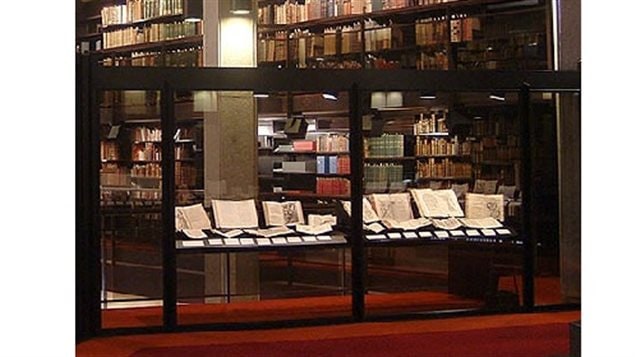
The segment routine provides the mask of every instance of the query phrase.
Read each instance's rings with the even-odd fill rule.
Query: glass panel
[[[350,258],[344,233],[346,221],[339,202],[350,198],[350,161],[348,149],[348,99],[346,93],[336,93],[327,100],[319,93],[266,93],[211,91],[180,92],[176,94],[177,152],[177,183],[184,169],[192,179],[177,190],[177,230],[182,228],[203,230],[199,232],[184,230],[177,232],[178,275],[178,320],[180,324],[260,321],[351,315],[349,272]],[[200,220],[190,219],[193,211],[198,211]],[[201,232],[203,239],[190,238]]]
[[[369,314],[506,307],[519,305],[522,286],[519,279],[522,275],[522,245],[518,243],[518,217],[520,177],[520,148],[517,95],[510,93],[448,93],[374,92],[365,94],[364,141],[364,189],[370,215],[378,216],[365,222],[368,269],[367,305]],[[470,219],[494,218],[493,222],[455,219],[463,216]]]
[[[533,94],[531,98],[531,130],[533,137],[532,155],[533,161],[532,176],[534,220],[532,222],[536,238],[536,266],[534,280],[536,305],[549,305],[572,302],[580,303],[580,176],[580,107],[579,94],[543,92]]]
[[[162,325],[162,267],[161,244],[162,237],[161,198],[162,173],[161,166],[161,132],[159,91],[105,91],[100,94],[100,157],[101,227],[100,234],[102,253],[102,328]]]

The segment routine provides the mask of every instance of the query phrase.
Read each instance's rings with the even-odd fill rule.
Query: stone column
[[[258,191],[257,174],[257,123],[255,102],[252,92],[239,92],[216,91],[199,93],[201,99],[207,103],[209,109],[205,114],[204,135],[205,149],[205,205],[209,206],[212,199],[242,199],[257,198]],[[204,0],[204,66],[209,67],[254,67],[256,62],[256,7],[253,3],[251,15],[235,15],[229,12],[230,0]],[[205,257],[205,290],[207,294],[226,293],[226,277],[230,278],[231,294],[249,294],[257,297],[259,289],[259,273],[258,254],[229,254],[230,272],[226,271],[227,255],[210,254]]]

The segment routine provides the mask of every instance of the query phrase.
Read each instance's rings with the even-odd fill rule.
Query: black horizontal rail
[[[415,91],[426,90],[444,92],[476,92],[495,91],[518,92],[524,83],[530,84],[531,91],[576,92],[580,90],[581,82],[581,74],[577,71],[495,71],[491,70],[457,71],[382,70],[374,69],[346,70],[316,69],[233,68],[123,67],[104,67],[96,66],[94,73],[94,85],[96,89],[107,90],[158,90],[167,82],[176,90],[226,90],[267,92],[288,91],[299,91],[346,90],[356,83],[361,91],[377,91],[388,90]]]

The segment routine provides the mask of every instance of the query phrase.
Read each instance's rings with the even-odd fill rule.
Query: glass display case
[[[167,329],[189,326],[250,326],[303,321],[357,321],[395,315],[467,311],[517,311],[535,306],[536,279],[542,272],[536,264],[538,246],[557,240],[557,175],[554,162],[557,140],[553,126],[557,97],[544,91],[579,92],[579,73],[463,73],[404,71],[318,71],[244,69],[98,68],[91,88],[103,99],[98,111],[99,130],[90,134],[98,138],[89,149],[100,151],[98,225],[94,231],[100,242],[102,329],[156,326]]]

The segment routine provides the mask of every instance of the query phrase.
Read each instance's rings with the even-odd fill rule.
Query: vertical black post
[[[99,248],[100,238],[98,233],[99,219],[99,126],[97,96],[91,82],[93,67],[92,58],[88,55],[82,55],[78,54],[76,58],[76,98],[77,102],[76,111],[76,213],[76,338],[77,342],[87,339],[96,335],[101,325],[100,302],[100,252]]]
[[[177,319],[176,305],[177,295],[176,253],[175,240],[175,216],[174,212],[175,202],[175,189],[174,136],[176,131],[174,107],[174,92],[166,81],[160,95],[161,109],[162,142],[161,146],[162,156],[162,229],[163,283],[163,323],[166,330],[170,331],[176,329]]]
[[[531,310],[534,306],[534,280],[536,240],[533,230],[533,225],[532,216],[533,212],[532,191],[532,140],[530,120],[530,93],[528,84],[524,83],[520,90],[519,99],[520,110],[519,117],[521,124],[522,166],[522,180],[521,184],[522,192],[522,230],[524,246],[524,267],[523,290],[523,305],[526,310]]]
[[[98,92],[93,85],[93,74],[100,68],[96,56],[90,55],[88,59],[89,73],[88,78],[89,92],[89,110],[90,114],[89,123],[89,171],[89,186],[90,191],[88,204],[91,217],[87,219],[89,232],[89,264],[88,268],[91,282],[90,287],[91,309],[90,313],[93,318],[93,324],[90,332],[96,336],[101,329],[101,298],[102,278],[101,271],[102,265],[100,228],[101,224],[100,187],[100,169],[101,165],[100,154],[100,113]]]
[[[365,29],[365,21],[362,19],[360,22],[360,30],[361,32],[360,37],[361,45],[360,60],[360,64],[362,69],[368,68],[366,65],[366,43],[365,38],[366,40]]]
[[[349,92],[350,134],[351,178],[351,224],[350,231],[352,243],[352,260],[352,300],[353,316],[356,321],[360,321],[364,319],[365,311],[365,281],[366,264],[363,231],[362,201],[363,189],[363,145],[362,124],[360,96],[358,84],[354,84]]]

